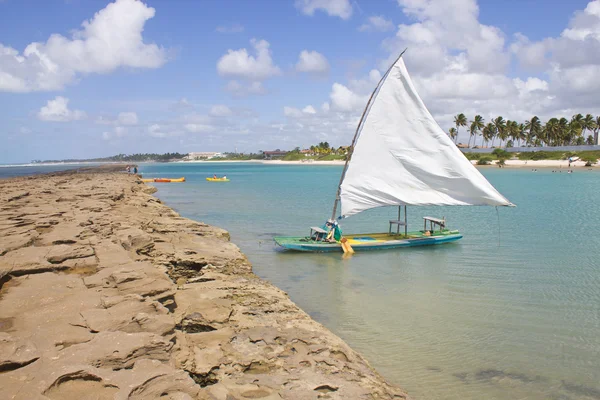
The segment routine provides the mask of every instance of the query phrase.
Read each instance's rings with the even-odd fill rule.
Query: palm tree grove
[[[448,130],[448,135],[456,143],[461,128],[465,127],[469,135],[467,147],[471,148],[490,147],[519,147],[523,146],[534,147],[580,145],[598,145],[598,136],[600,129],[600,116],[576,114],[569,120],[565,118],[550,118],[544,125],[537,116],[523,122],[505,120],[501,115],[487,122],[481,115],[476,115],[471,121],[467,121],[465,114],[461,113],[454,116],[454,126]]]

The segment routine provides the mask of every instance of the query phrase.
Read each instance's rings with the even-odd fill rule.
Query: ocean
[[[554,172],[550,169],[481,169],[482,173],[517,208],[469,207],[408,207],[409,229],[421,229],[423,216],[446,217],[450,229],[459,229],[465,238],[455,243],[440,246],[357,253],[348,259],[339,254],[294,253],[278,250],[271,238],[277,235],[307,235],[311,226],[320,226],[329,218],[342,167],[317,165],[272,165],[244,163],[175,163],[167,164],[139,164],[144,177],[186,177],[186,183],[156,183],[157,196],[183,216],[225,228],[252,263],[255,273],[288,293],[292,300],[318,321],[344,339],[390,381],[403,387],[414,399],[600,399],[600,236],[597,232],[600,222],[600,171],[579,168],[572,174]],[[397,217],[397,209],[392,207],[370,210],[342,221],[343,232],[388,231],[388,220]],[[215,175],[231,178],[230,182],[207,182],[204,177]]]

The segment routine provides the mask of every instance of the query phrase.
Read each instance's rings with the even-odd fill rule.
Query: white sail
[[[368,209],[382,206],[401,205],[425,206],[430,205],[478,205],[505,206],[513,205],[493,187],[466,158],[436,122],[425,106],[415,89],[401,56],[384,78],[365,115],[356,140],[354,149],[340,188],[341,216],[347,217]]]

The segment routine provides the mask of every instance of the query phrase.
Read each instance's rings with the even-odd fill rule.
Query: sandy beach
[[[346,162],[342,160],[324,161],[294,161],[272,160],[230,160],[226,161],[182,161],[182,163],[222,163],[226,162],[237,163],[248,163],[274,165],[305,165],[309,166],[320,165],[336,165],[343,166]],[[569,160],[505,160],[505,167],[518,168],[569,168]],[[585,162],[581,161],[576,161],[571,163],[571,167],[585,167]],[[476,160],[472,160],[471,163],[479,167]],[[498,160],[491,161],[493,166],[499,161]],[[592,167],[597,169],[598,165],[597,164]]]
[[[568,160],[505,160],[505,167],[528,168],[556,168],[565,169],[569,168],[569,164]],[[596,168],[599,166],[597,164],[591,167],[585,167],[586,162],[582,161],[571,162],[570,168],[579,168],[583,167],[588,168]],[[472,164],[476,165],[477,161],[472,159]],[[498,160],[493,160],[493,165],[497,164]]]
[[[123,166],[106,166],[84,170],[0,180],[0,384],[4,399],[222,399],[389,399],[408,398],[402,390],[387,383],[358,353],[296,306],[284,292],[254,275],[250,264],[225,230],[183,218],[152,195],[156,189],[141,182],[138,177],[122,173]]]

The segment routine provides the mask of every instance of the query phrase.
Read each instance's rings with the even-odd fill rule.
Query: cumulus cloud
[[[406,61],[413,74],[430,75],[443,70],[445,66],[460,60],[467,71],[475,73],[503,73],[507,68],[510,58],[510,54],[505,47],[504,33],[496,27],[482,24],[478,21],[479,9],[476,0],[454,0],[450,2],[441,0],[397,0],[405,16],[418,21],[411,24],[400,24],[395,38],[385,40],[384,45],[392,54],[384,64],[386,69],[402,50],[408,46],[410,54]]]
[[[584,9],[574,13],[567,26],[558,37],[550,37],[537,41],[533,41],[521,34],[515,35],[515,41],[511,46],[511,50],[516,56],[520,65],[532,71],[546,74],[549,78],[546,91],[556,100],[551,103],[559,110],[563,109],[594,113],[600,113],[600,99],[597,95],[600,85],[600,0],[589,1]]]
[[[38,119],[43,121],[64,122],[86,119],[86,113],[80,110],[70,110],[68,107],[69,99],[58,95],[55,99],[48,101],[46,106],[43,106],[37,114]]]
[[[117,0],[95,14],[93,18],[82,23],[81,29],[74,31],[69,38],[59,34],[52,34],[46,42],[31,42],[21,54],[15,49],[0,43],[0,91],[21,92],[59,90],[82,75],[93,73],[104,74],[109,73],[120,67],[149,68],[158,68],[166,62],[166,51],[155,44],[148,44],[144,42],[142,35],[145,23],[155,15],[155,10],[138,0]]]
[[[326,13],[330,16],[336,16],[346,20],[351,17],[353,11],[352,6],[349,0],[295,0],[295,7],[303,13],[303,14],[312,16],[317,11],[322,11]]]
[[[228,34],[239,33],[244,31],[244,26],[240,24],[236,23],[234,24],[226,25],[222,25],[218,26],[215,30],[220,33]]]
[[[349,81],[347,85],[337,82],[332,85],[332,89],[329,96],[330,102],[323,106],[329,111],[330,106],[335,111],[350,113],[362,111],[366,105],[369,97],[372,92],[381,78],[381,73],[377,70],[373,68],[366,77],[359,79],[353,79]]]
[[[330,66],[325,56],[321,54],[316,51],[303,50],[299,55],[299,59],[296,65],[296,70],[300,72],[304,72],[316,74],[328,74]]]
[[[373,31],[384,32],[393,30],[394,26],[391,20],[387,19],[382,16],[372,16],[367,19],[367,22],[360,26],[358,30],[362,32],[369,32]]]
[[[274,65],[272,60],[269,41],[252,39],[251,42],[256,54],[255,56],[251,55],[246,48],[235,50],[230,50],[217,61],[217,70],[220,76],[257,81],[260,81],[280,74],[281,70],[278,66]]]
[[[354,92],[347,87],[339,83],[334,83],[330,95],[331,104],[334,109],[339,111],[348,112],[356,111],[365,106],[368,99],[366,95],[362,96]]]

